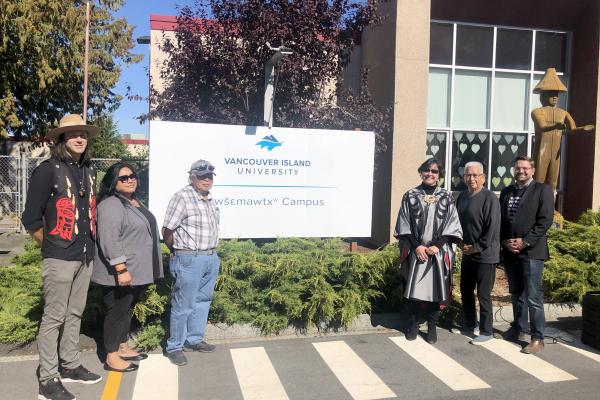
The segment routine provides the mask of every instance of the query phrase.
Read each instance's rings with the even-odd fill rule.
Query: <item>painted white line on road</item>
[[[420,337],[413,341],[408,341],[402,336],[390,337],[393,342],[444,383],[453,390],[457,391],[462,390],[486,389],[491,387],[487,383],[474,374],[444,353],[426,342]]]
[[[350,394],[354,400],[371,400],[389,398],[395,398],[396,395],[369,367],[344,341],[332,341],[326,342],[312,343],[326,363],[341,383]]]
[[[560,345],[587,357],[595,361],[600,363],[600,352],[589,346],[583,344],[580,340],[576,339],[575,343],[569,344],[558,342]]]
[[[150,354],[148,358],[140,363],[140,367],[137,373],[132,400],[178,400],[178,367],[171,363],[168,358],[160,354]]]
[[[36,355],[26,355],[24,356],[12,356],[0,357],[0,363],[23,362],[24,361],[38,361],[40,356]]]
[[[284,388],[263,346],[246,348],[232,349],[230,351],[236,373],[244,400],[289,400]]]
[[[514,343],[499,339],[494,339],[481,345],[483,347],[494,353],[525,372],[526,372],[543,382],[553,382],[577,380],[578,378],[559,368],[541,359],[534,355],[521,353],[521,347]]]

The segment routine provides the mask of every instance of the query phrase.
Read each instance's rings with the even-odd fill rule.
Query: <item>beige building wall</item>
[[[600,130],[600,85],[597,85],[596,90],[596,116],[595,121],[596,129],[594,132],[594,156],[592,196],[592,204],[591,206],[593,210],[600,210]],[[596,77],[596,81],[600,80],[600,51],[595,55],[597,68],[595,68]],[[597,5],[593,17],[596,21],[600,21],[600,6]],[[600,46],[600,36],[596,30],[597,35],[596,37],[598,41],[596,47]]]
[[[396,0],[387,4],[379,10],[384,15],[388,15],[381,26],[370,28],[363,37],[362,54],[362,65],[370,70],[368,83],[376,102],[381,106],[393,105],[393,129],[390,137],[386,138],[387,149],[385,153],[378,155],[377,160],[374,188],[372,240],[379,245],[393,240],[393,232],[402,197],[405,192],[419,183],[417,168],[425,159],[426,143],[428,78],[429,61],[430,0]]]
[[[151,30],[150,41],[151,39],[150,48],[151,49],[150,56],[150,82],[153,88],[159,92],[159,93],[163,91],[165,87],[165,83],[161,76],[161,72],[164,63],[168,58],[167,54],[160,50],[159,46],[165,40],[170,40],[175,41],[175,32],[167,30]],[[153,106],[152,102],[150,102],[151,109]]]

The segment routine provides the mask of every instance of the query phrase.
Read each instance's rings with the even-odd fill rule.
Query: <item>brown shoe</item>
[[[544,346],[544,341],[541,339],[533,338],[530,343],[521,350],[522,353],[528,354],[532,354],[537,353],[543,350]]]

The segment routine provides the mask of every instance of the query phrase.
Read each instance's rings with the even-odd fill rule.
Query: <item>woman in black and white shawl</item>
[[[452,195],[450,192],[438,186],[439,179],[444,173],[443,164],[431,157],[418,168],[422,183],[404,194],[395,229],[395,235],[399,241],[401,256],[401,270],[406,282],[404,296],[408,301],[410,313],[410,327],[406,334],[407,340],[413,340],[417,338],[419,318],[422,313],[427,314],[428,330],[426,340],[430,343],[437,342],[436,326],[441,304],[446,305],[451,299],[450,289],[453,263],[455,254],[451,243],[462,240],[462,231]]]

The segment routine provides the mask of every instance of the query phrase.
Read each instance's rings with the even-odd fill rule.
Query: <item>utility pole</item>
[[[88,114],[87,110],[88,106],[88,71],[89,49],[89,39],[90,17],[90,1],[88,0],[86,4],[86,22],[85,39],[84,62],[84,83],[83,106],[83,119],[84,123],[87,123],[87,118]]]
[[[274,99],[277,82],[277,78],[278,72],[276,68],[279,63],[284,56],[293,54],[292,50],[282,45],[279,47],[272,47],[268,41],[266,44],[270,50],[275,51],[275,52],[269,61],[265,64],[265,78],[264,101],[263,123],[270,128],[272,128],[273,122],[273,109]]]

